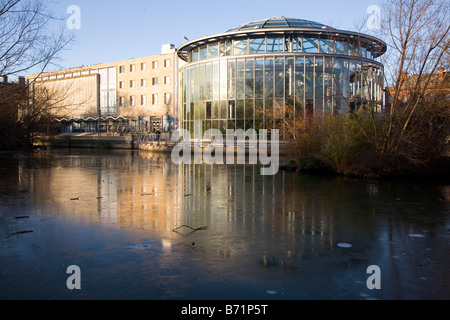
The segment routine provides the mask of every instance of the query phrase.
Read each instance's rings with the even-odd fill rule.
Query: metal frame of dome
[[[177,53],[180,59],[187,61],[189,52],[197,47],[214,42],[238,38],[253,37],[260,37],[266,35],[276,35],[283,34],[287,35],[294,34],[309,34],[324,35],[330,38],[360,39],[362,43],[366,44],[377,49],[373,51],[379,52],[378,57],[383,55],[387,50],[387,45],[384,41],[372,36],[355,32],[335,29],[325,25],[312,21],[298,19],[278,18],[273,18],[254,21],[231,29],[223,33],[204,36],[187,42],[183,44],[178,48]]]
[[[305,20],[301,19],[285,18],[286,17],[278,18],[275,17],[270,19],[266,19],[250,22],[228,30],[227,32],[239,31],[241,30],[252,29],[265,28],[263,29],[284,27],[293,28],[311,28],[315,29],[319,28],[326,29],[335,29],[330,27],[314,21]]]

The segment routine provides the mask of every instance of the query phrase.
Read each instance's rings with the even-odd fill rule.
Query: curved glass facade
[[[180,70],[181,100],[180,118],[182,127],[194,133],[194,121],[202,121],[203,131],[214,128],[225,133],[226,129],[270,129],[277,126],[276,122],[285,117],[305,117],[311,114],[327,112],[332,113],[350,112],[370,103],[375,104],[378,108],[382,108],[383,86],[383,66],[375,60],[386,50],[382,42],[370,37],[356,36],[325,27],[331,33],[324,33],[324,27],[314,30],[315,23],[306,30],[284,26],[276,30],[278,35],[273,35],[273,21],[265,21],[264,27],[258,26],[258,34],[243,32],[251,23],[237,28],[220,35],[213,36],[190,42],[179,49],[179,56],[189,62]]]

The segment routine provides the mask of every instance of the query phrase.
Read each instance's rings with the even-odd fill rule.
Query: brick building
[[[418,75],[411,75],[404,73],[401,80],[403,84],[400,90],[400,93],[398,97],[399,106],[406,106],[413,98],[423,94],[422,100],[430,101],[434,101],[435,99],[439,99],[443,101],[447,101],[450,106],[450,80],[449,73],[442,67],[440,67],[438,73],[432,74],[425,74],[421,76],[425,83],[429,80],[427,87],[424,89],[420,83],[417,86]],[[390,113],[395,93],[395,87],[387,87],[385,90],[385,111]]]

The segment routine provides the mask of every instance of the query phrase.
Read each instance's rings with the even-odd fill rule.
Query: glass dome
[[[300,28],[305,29],[303,28],[320,29],[331,29],[329,30],[335,29],[317,22],[306,20],[300,19],[296,19],[281,17],[283,18],[277,18],[265,19],[247,23],[231,29],[225,32],[229,32],[242,31],[252,29],[258,29],[281,28]]]

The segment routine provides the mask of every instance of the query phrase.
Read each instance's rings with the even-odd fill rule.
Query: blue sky
[[[49,8],[58,16],[68,19],[67,8],[72,5],[80,7],[80,29],[70,30],[76,40],[61,54],[56,66],[51,66],[48,71],[94,64],[111,62],[160,54],[162,44],[173,43],[178,47],[185,42],[184,37],[194,39],[201,36],[223,32],[231,28],[251,21],[274,17],[284,17],[312,20],[338,28],[356,31],[356,26],[367,17],[367,8],[372,5],[380,5],[380,0],[308,0],[260,0],[256,1],[240,0],[213,1],[197,0],[146,1],[142,0],[115,1],[98,0],[56,0]]]

